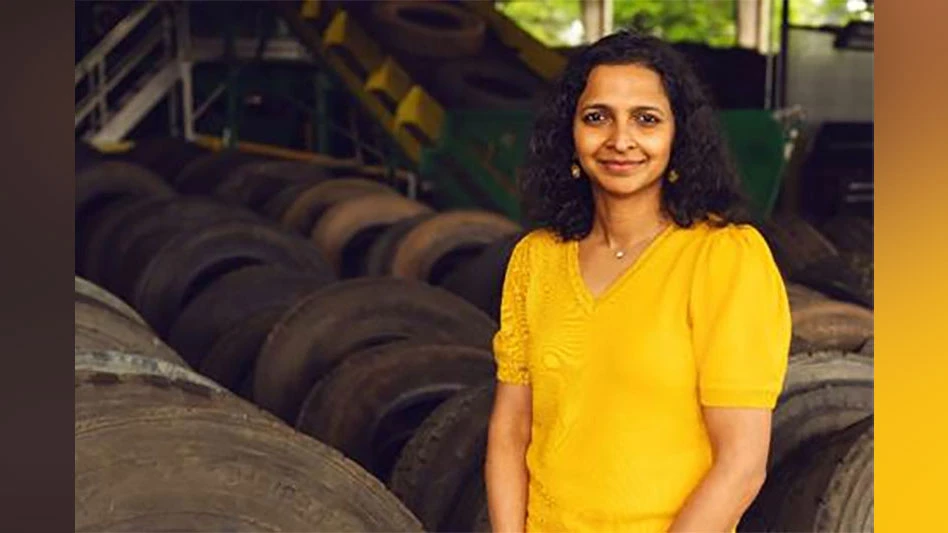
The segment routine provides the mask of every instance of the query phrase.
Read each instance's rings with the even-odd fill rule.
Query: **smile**
[[[646,164],[647,160],[643,159],[644,160],[600,160],[599,163],[605,170],[611,173],[625,173],[638,169]]]

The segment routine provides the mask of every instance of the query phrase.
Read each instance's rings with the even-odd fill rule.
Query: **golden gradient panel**
[[[948,261],[948,70],[948,3],[943,0],[924,1],[877,1],[875,63],[875,88],[876,282],[876,457],[876,530],[884,532],[947,531],[945,513],[948,507],[944,497],[948,483],[948,396],[948,280],[944,266]]]

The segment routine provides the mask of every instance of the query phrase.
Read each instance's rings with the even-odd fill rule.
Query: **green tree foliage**
[[[575,29],[578,24],[581,30],[581,0],[496,0],[495,4],[497,9],[505,14],[513,20],[522,28],[542,42],[550,46],[571,46],[580,44],[582,36],[581,32],[575,39]]]
[[[618,29],[627,27],[646,31],[672,42],[702,42],[714,46],[733,46],[736,42],[736,0],[614,0],[614,27]]]
[[[737,3],[751,0],[613,0],[614,28],[636,28],[659,36],[672,42],[698,42],[721,47],[736,46]],[[497,8],[542,42],[550,46],[569,46],[579,44],[580,34],[576,31],[581,23],[581,0],[494,0]],[[872,20],[872,1],[865,0],[790,0],[790,23],[801,25],[842,25],[855,18]],[[779,34],[782,0],[772,0],[771,9],[774,44],[779,43]],[[867,7],[864,12],[859,5]]]
[[[790,23],[795,25],[818,26],[828,25],[841,26],[854,19],[862,19],[861,14],[866,12],[871,13],[871,3],[848,0],[790,0]]]
[[[718,46],[732,46],[735,41],[735,0],[614,0],[614,28],[632,27],[659,35],[672,41],[687,41],[704,42]],[[497,9],[504,13],[539,40],[550,46],[566,46],[578,44],[575,25],[581,24],[581,0],[496,0]]]

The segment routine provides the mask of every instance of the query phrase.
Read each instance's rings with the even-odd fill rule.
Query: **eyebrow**
[[[663,115],[666,115],[665,111],[658,107],[647,105],[640,105],[629,109],[630,112],[653,111]],[[598,103],[594,102],[583,106],[582,111],[601,109],[612,111],[612,107],[603,103]]]

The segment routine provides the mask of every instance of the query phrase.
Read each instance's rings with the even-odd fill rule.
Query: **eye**
[[[591,124],[598,124],[603,122],[606,120],[606,116],[600,111],[590,111],[583,114],[582,119],[584,123]]]
[[[636,120],[642,125],[647,127],[651,127],[657,125],[661,123],[661,119],[657,115],[650,113],[641,113],[636,116]]]

